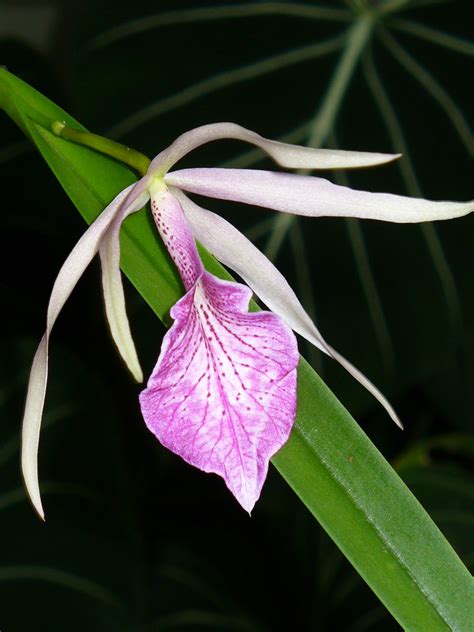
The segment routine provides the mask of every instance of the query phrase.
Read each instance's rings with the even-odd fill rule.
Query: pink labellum
[[[296,368],[299,360],[295,336],[279,317],[269,312],[247,313],[251,291],[244,285],[220,280],[204,271],[195,284],[170,312],[175,322],[164,338],[161,353],[147,386],[140,396],[141,407],[146,424],[163,445],[182,457],[186,461],[204,471],[219,474],[243,507],[250,512],[258,498],[267,473],[269,460],[288,439],[296,413]]]

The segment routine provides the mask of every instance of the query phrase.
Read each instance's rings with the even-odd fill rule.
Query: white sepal
[[[112,224],[102,239],[99,251],[102,271],[102,284],[106,316],[112,337],[125,364],[137,382],[143,382],[143,374],[133,340],[126,311],[125,300],[120,267],[120,242],[119,238],[121,225],[127,216],[141,209],[149,199],[149,194],[145,192],[129,207],[123,208],[115,218]]]
[[[383,164],[399,158],[401,154],[386,154],[366,152],[312,148],[295,145],[267,139],[254,132],[236,124],[227,122],[205,125],[186,132],[177,138],[170,146],[155,157],[150,166],[149,174],[163,175],[177,162],[184,156],[199,146],[216,140],[227,139],[241,140],[260,148],[266,153],[277,163],[283,167],[291,169],[322,169],[355,168],[368,167]]]
[[[124,203],[132,204],[134,200],[133,190],[136,185],[131,185],[116,197],[86,231],[70,253],[60,270],[54,284],[48,306],[46,330],[36,352],[30,373],[22,426],[21,467],[26,489],[33,505],[40,517],[44,519],[44,514],[38,480],[38,447],[48,374],[48,351],[49,337],[55,321],[78,281],[98,250],[102,239],[107,230]]]
[[[335,184],[325,179],[318,177],[258,170],[210,168],[176,170],[165,175],[165,181],[168,185],[194,193],[214,198],[235,201],[293,214],[314,217],[326,216],[337,217],[352,217],[400,223],[412,223],[450,219],[460,217],[474,211],[474,201],[465,202],[435,201],[384,193],[375,193],[357,190]]]

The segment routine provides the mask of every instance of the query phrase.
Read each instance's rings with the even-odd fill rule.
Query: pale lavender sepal
[[[392,419],[399,427],[403,427],[394,409],[378,388],[346,359],[326,342],[313,322],[302,306],[288,282],[268,258],[250,241],[231,224],[221,217],[200,207],[186,197],[182,192],[172,189],[173,193],[179,200],[195,237],[199,241],[221,262],[239,275],[268,307],[282,318],[293,330],[301,335],[318,348],[335,359],[381,403]]]
[[[163,445],[203,471],[219,474],[245,510],[250,512],[259,496],[267,473],[269,460],[288,439],[296,415],[296,370],[299,358],[295,336],[279,317],[269,312],[247,313],[251,291],[243,285],[220,280],[205,271],[199,280],[170,311],[175,322],[164,338],[160,356],[146,388],[140,395],[141,408],[146,424]]]
[[[155,157],[148,170],[149,174],[163,175],[184,156],[199,146],[216,140],[227,139],[232,139],[244,141],[260,148],[266,153],[277,163],[286,168],[293,169],[323,169],[356,168],[373,166],[383,164],[399,158],[401,154],[391,154],[312,148],[289,144],[267,139],[252,131],[233,123],[225,122],[205,125],[186,132],[177,138],[170,146]]]
[[[42,414],[43,412],[48,372],[48,345],[50,333],[59,314],[81,276],[99,249],[101,241],[123,204],[134,204],[134,185],[131,185],[117,196],[86,231],[73,249],[61,268],[53,286],[48,306],[46,331],[37,349],[30,373],[22,426],[21,466],[26,489],[33,505],[40,516],[44,519],[44,515],[38,481],[38,448]]]
[[[325,216],[354,217],[404,223],[431,221],[455,218],[466,215],[474,210],[474,201],[464,202],[434,201],[383,193],[371,193],[333,184],[329,181],[319,177],[257,170],[206,168],[176,170],[164,176],[167,185],[209,197],[240,202],[303,216]]]
[[[143,382],[143,375],[133,340],[126,311],[125,300],[120,267],[120,231],[123,221],[131,214],[143,208],[150,198],[147,189],[149,182],[149,178],[145,177],[136,184],[133,190],[133,200],[131,204],[126,199],[101,241],[99,251],[102,273],[102,284],[106,316],[112,337],[125,364],[137,382]]]

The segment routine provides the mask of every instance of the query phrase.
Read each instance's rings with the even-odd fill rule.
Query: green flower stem
[[[56,121],[51,125],[52,132],[57,136],[94,149],[104,154],[112,157],[129,166],[141,175],[145,175],[151,162],[149,158],[143,154],[117,142],[101,136],[87,132],[81,131],[68,126],[64,123]]]

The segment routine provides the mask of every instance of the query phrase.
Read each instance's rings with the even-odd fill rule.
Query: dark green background
[[[40,470],[48,521],[41,525],[21,493],[17,441],[29,362],[42,332],[48,295],[58,269],[85,226],[40,157],[30,149],[12,123],[2,116],[0,155],[3,224],[0,236],[2,315],[0,413],[0,513],[0,629],[4,632],[79,630],[389,630],[397,626],[273,469],[251,519],[240,509],[216,477],[200,474],[160,447],[144,426],[137,406],[137,390],[117,358],[104,323],[97,265],[92,266],[70,300],[54,332],[46,415],[40,453]],[[392,426],[385,413],[338,367],[323,361],[323,377],[389,460],[400,466],[400,472],[471,570],[474,563],[472,536],[474,499],[472,480],[474,336],[472,217],[435,226],[460,298],[462,322],[455,323],[419,227],[365,222],[362,226],[372,271],[393,343],[394,365],[391,371],[383,361],[359,278],[345,220],[301,220],[319,327],[327,339],[384,389],[406,424],[404,434]],[[89,2],[62,4],[48,50],[40,52],[14,36],[0,41],[0,62],[58,103],[92,130],[102,134],[135,111],[207,77],[295,47],[323,40],[346,29],[343,23],[270,16],[162,27],[87,54],[87,42],[112,26],[159,11],[198,6],[193,2]],[[184,130],[203,123],[231,120],[275,138],[308,120],[316,111],[339,57],[310,61],[211,94],[148,122],[120,139],[152,157]],[[465,200],[472,197],[472,162],[445,113],[396,62],[376,40],[372,48],[378,70],[402,124],[425,197]],[[360,69],[354,77],[337,121],[337,140],[343,148],[383,151],[394,149]],[[394,31],[399,42],[437,77],[467,117],[472,106],[471,58]],[[132,288],[127,307],[145,373],[149,373],[157,357],[164,329]],[[470,37],[471,3],[456,1],[406,11],[403,16],[465,38]],[[396,165],[350,175],[354,187],[406,193]],[[221,143],[200,150],[184,161],[189,165],[213,165],[236,156],[244,148],[234,143]],[[269,216],[268,212],[214,201],[208,204],[245,230]],[[292,282],[298,281],[289,239],[276,262]]]

